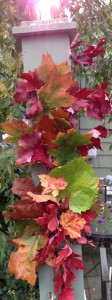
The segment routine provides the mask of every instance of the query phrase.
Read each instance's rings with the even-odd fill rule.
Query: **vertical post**
[[[70,64],[69,58],[67,52],[70,46],[71,41],[75,35],[76,31],[76,26],[75,22],[69,22],[65,19],[60,19],[56,20],[52,20],[48,22],[42,22],[38,21],[30,22],[22,22],[20,26],[13,28],[13,33],[18,43],[21,42],[23,59],[24,71],[27,72],[34,69],[41,63],[42,55],[47,53],[51,54],[53,59],[56,64],[63,63],[61,62],[66,61]],[[54,288],[53,279],[53,268],[46,265],[40,268],[39,273],[40,300],[46,300],[50,299],[50,292],[52,293]],[[77,271],[77,282],[73,284],[74,294],[75,300],[84,300],[84,286],[83,271]],[[41,166],[33,165],[32,168],[32,177],[35,185],[39,184],[36,178],[36,174],[40,174],[40,173],[44,172],[42,164]],[[75,253],[82,255],[82,249],[80,245],[76,245],[74,249]]]

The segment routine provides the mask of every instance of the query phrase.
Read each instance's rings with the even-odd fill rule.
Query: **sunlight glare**
[[[52,9],[57,9],[58,11],[60,4],[60,0],[39,0],[36,4],[36,9],[37,19],[46,20],[50,20],[51,18],[51,9],[54,8]]]

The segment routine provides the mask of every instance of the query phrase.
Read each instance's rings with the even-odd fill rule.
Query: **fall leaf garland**
[[[59,293],[58,300],[66,299],[70,300],[74,299],[72,287],[72,281],[76,280],[75,270],[84,270],[82,259],[78,254],[74,252],[72,245],[79,243],[92,243],[87,237],[91,232],[90,221],[95,218],[94,204],[98,190],[99,179],[95,177],[92,169],[87,163],[87,159],[88,151],[93,148],[101,149],[100,137],[105,138],[109,136],[110,131],[101,125],[82,135],[78,129],[77,115],[83,108],[86,116],[101,120],[111,112],[111,103],[110,98],[106,90],[108,83],[103,83],[92,90],[86,88],[80,89],[77,83],[73,79],[73,73],[70,72],[67,62],[64,62],[59,65],[55,65],[50,55],[43,55],[41,65],[34,70],[27,73],[23,73],[17,84],[13,105],[22,104],[29,107],[29,111],[25,116],[24,120],[16,120],[1,125],[2,129],[8,133],[7,142],[15,145],[17,152],[17,160],[16,162],[18,166],[30,166],[36,163],[38,171],[38,165],[42,164],[45,168],[45,174],[39,174],[40,184],[36,188],[30,177],[24,178],[16,178],[11,191],[20,198],[10,207],[7,212],[3,212],[4,216],[11,220],[25,221],[28,225],[26,225],[20,237],[11,241],[18,249],[17,251],[12,253],[9,262],[9,272],[15,275],[17,279],[27,280],[30,284],[34,285],[36,280],[36,272],[39,266],[46,263],[54,268],[54,294]],[[75,68],[82,65],[86,67],[92,65],[96,57],[104,53],[104,38],[95,46],[91,45],[81,52],[76,49],[82,44],[77,35],[72,43],[70,56]],[[26,119],[31,119],[32,126],[26,125]]]

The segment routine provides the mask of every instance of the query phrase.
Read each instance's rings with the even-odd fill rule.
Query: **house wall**
[[[100,177],[104,177],[107,175],[112,175],[112,150],[109,150],[109,148],[112,143],[112,134],[110,137],[105,139],[103,138],[101,138],[101,143],[102,151],[100,150],[97,151],[97,155],[96,158],[92,159],[91,164],[93,166],[95,173],[96,176]],[[80,116],[80,129],[82,133],[86,132],[92,129],[100,124],[101,125],[98,121],[94,120],[92,120],[89,118],[82,116]],[[109,129],[112,129],[112,123],[108,124],[108,118],[105,122],[105,126]],[[103,122],[102,124],[103,125]]]

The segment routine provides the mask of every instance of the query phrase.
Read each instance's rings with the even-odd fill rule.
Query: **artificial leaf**
[[[9,135],[5,140],[7,143],[16,144],[17,144],[17,143],[20,138],[22,133],[28,133],[32,130],[31,129],[23,120],[18,120],[18,121],[3,123],[1,125],[2,129]]]
[[[72,238],[72,239],[77,238],[81,236],[81,231],[84,227],[84,226],[86,223],[85,219],[80,216],[76,213],[71,212],[73,211],[67,210],[64,214],[64,211],[61,215],[60,219],[60,223],[64,229],[66,229],[67,234]]]
[[[9,264],[8,269],[9,267],[9,273],[15,275],[16,279],[19,279],[26,280],[29,284],[34,285],[35,285],[37,275],[36,274],[36,270],[37,262],[34,261],[33,258],[34,259],[36,254],[39,249],[44,248],[47,242],[47,238],[45,236],[41,235],[39,236],[24,236],[20,238],[16,239],[12,241],[18,248],[18,250],[17,251],[12,253],[10,257]]]
[[[54,177],[56,178],[63,177],[64,179],[68,184],[64,190],[59,193],[58,199],[60,200],[67,195],[68,195],[69,207],[69,209],[75,212],[81,213],[81,211],[85,211],[89,209],[92,206],[94,198],[97,192],[98,188],[98,183],[99,181],[97,177],[94,177],[94,173],[92,168],[86,163],[85,158],[81,157],[82,158],[75,158],[71,161],[62,166],[56,168],[49,173],[49,175]]]
[[[67,184],[64,179],[65,178],[61,177],[57,179],[48,175],[42,174],[44,175],[39,175],[39,179],[40,177],[41,184],[44,188],[43,192],[42,193],[43,195],[51,193],[54,197],[55,197],[59,195],[59,191],[62,190],[64,190],[67,185]]]

